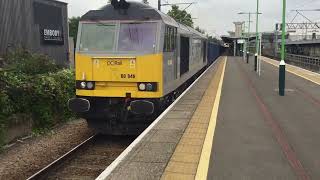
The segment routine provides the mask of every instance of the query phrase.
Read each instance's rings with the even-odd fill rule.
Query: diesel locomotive
[[[201,73],[220,53],[220,45],[208,43],[206,37],[192,28],[180,24],[167,15],[145,4],[137,2],[114,1],[100,9],[87,12],[81,19],[79,24],[75,63],[76,79],[76,98],[69,100],[69,108],[87,121],[88,125],[96,131],[105,134],[124,135],[137,134],[141,132],[182,92],[188,82]]]

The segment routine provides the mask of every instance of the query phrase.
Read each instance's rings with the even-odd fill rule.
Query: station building
[[[0,0],[0,57],[10,51],[19,48],[27,49],[33,52],[47,55],[55,60],[57,64],[65,65],[69,64],[69,53],[68,30],[68,24],[67,3],[53,0]]]

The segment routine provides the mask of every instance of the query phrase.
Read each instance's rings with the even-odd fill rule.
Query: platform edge
[[[211,115],[210,120],[210,121],[202,150],[198,167],[195,179],[198,180],[203,180],[207,179],[208,172],[210,161],[210,157],[211,155],[213,142],[216,125],[219,108],[220,100],[221,96],[224,77],[227,61],[227,57],[225,57],[225,59],[223,69],[221,75],[217,93]]]

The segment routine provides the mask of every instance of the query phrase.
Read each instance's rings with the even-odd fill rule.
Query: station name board
[[[245,40],[243,39],[238,39],[237,42],[239,44],[244,44],[245,42]]]

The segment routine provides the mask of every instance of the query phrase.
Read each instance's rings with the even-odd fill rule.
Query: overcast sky
[[[237,15],[240,11],[249,12],[247,11],[256,12],[256,0],[162,0],[163,3],[167,2],[171,3],[188,2],[198,2],[186,10],[191,13],[194,18],[195,26],[199,26],[211,34],[225,35],[229,31],[234,31],[233,21],[248,21],[248,15]],[[260,0],[260,10],[263,14],[261,16],[260,27],[262,31],[273,31],[275,27],[275,23],[281,22],[282,0]],[[61,0],[68,3],[69,11],[69,17],[82,15],[88,11],[94,9],[98,9],[107,3],[107,0]],[[296,14],[290,10],[297,9],[309,9],[320,8],[320,0],[287,0],[287,18],[289,22]],[[320,21],[320,11],[318,12],[304,12],[304,14],[313,21]],[[151,6],[157,7],[157,0],[149,0]],[[255,30],[255,23],[251,23],[251,31]],[[306,21],[306,20],[298,16],[297,21]],[[169,7],[164,7],[162,11],[167,12]],[[187,5],[181,5],[180,8],[185,8]],[[138,2],[142,0],[134,0]],[[252,18],[255,22],[255,17]]]

